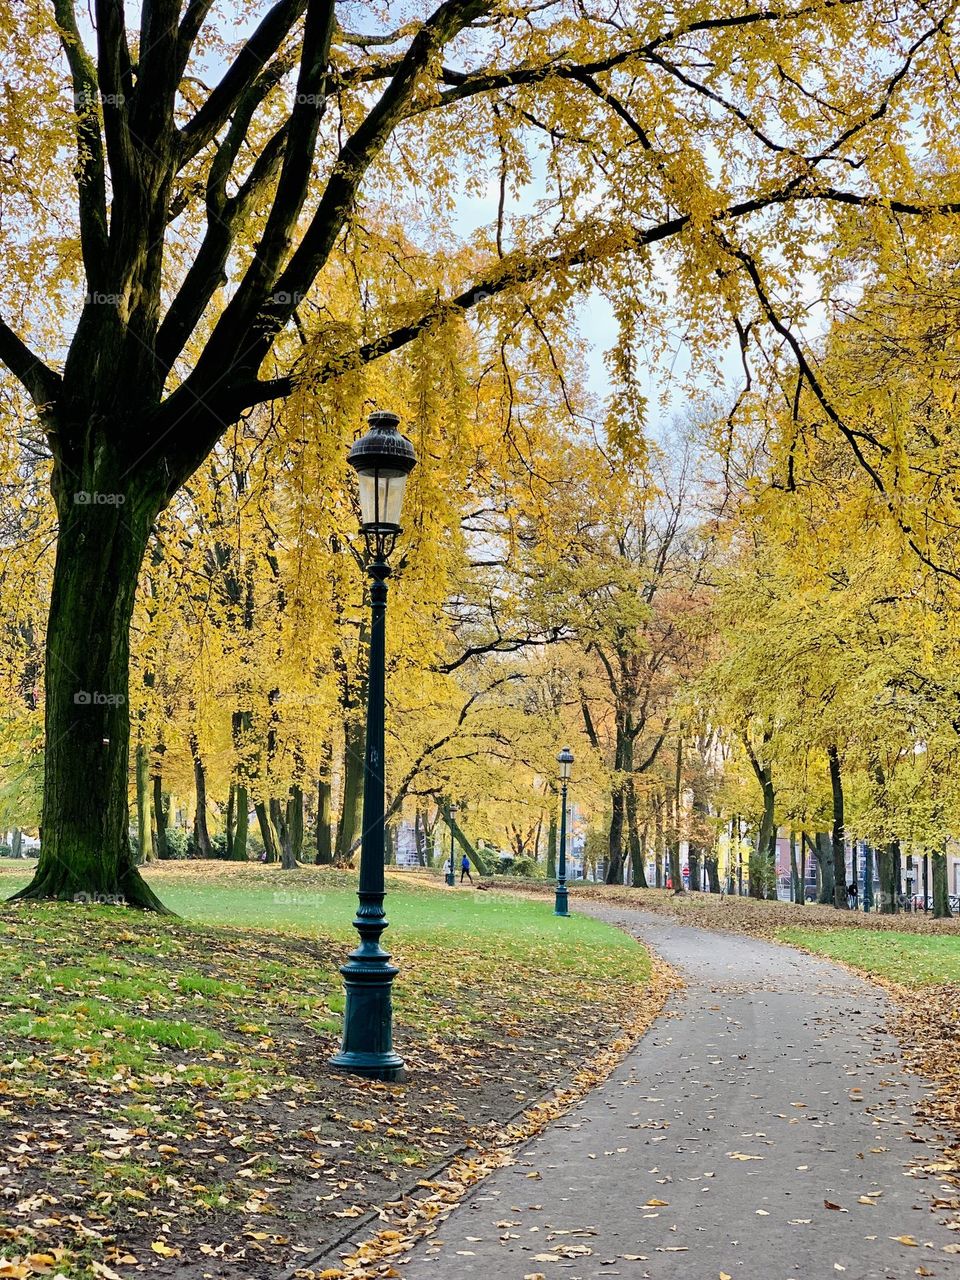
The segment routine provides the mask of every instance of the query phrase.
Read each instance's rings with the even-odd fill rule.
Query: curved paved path
[[[675,966],[690,983],[607,1082],[520,1152],[517,1164],[487,1178],[405,1262],[403,1280],[519,1280],[542,1273],[549,1280],[590,1280],[594,1277],[716,1280],[724,1274],[736,1280],[897,1280],[913,1276],[960,1277],[960,1254],[945,1254],[942,1246],[960,1241],[928,1208],[939,1188],[933,1177],[908,1175],[910,1160],[934,1158],[935,1148],[915,1145],[911,1106],[922,1086],[900,1069],[897,1043],[884,1028],[887,1001],[879,989],[830,964],[778,945],[690,928],[644,912],[591,905],[591,913],[627,928]],[[919,1247],[900,1244],[896,1236],[912,1237]]]

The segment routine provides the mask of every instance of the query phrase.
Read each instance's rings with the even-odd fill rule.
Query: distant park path
[[[887,1000],[879,989],[830,963],[753,938],[707,932],[625,907],[577,904],[640,938],[680,971],[688,985],[607,1082],[520,1152],[517,1164],[489,1176],[410,1257],[403,1269],[404,1280],[521,1280],[530,1276],[572,1280],[615,1277],[698,1280],[801,1280],[960,1277],[960,1253],[944,1253],[943,1246],[960,1243],[960,1231],[948,1231],[930,1209],[930,1197],[940,1190],[934,1176],[907,1176],[911,1160],[934,1161],[935,1147],[915,1144],[911,1104],[923,1087],[900,1068],[898,1045],[884,1027]]]

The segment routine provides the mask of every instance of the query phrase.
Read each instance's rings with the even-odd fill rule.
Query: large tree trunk
[[[114,460],[96,457],[85,464],[81,473],[68,477],[57,467],[53,487],[60,519],[46,642],[45,754],[41,852],[33,880],[14,897],[26,899],[105,900],[160,911],[166,910],[134,866],[130,845],[128,793],[130,724],[128,695],[129,631],[138,576],[152,522],[163,501],[136,489]]]
[[[949,898],[946,851],[932,854],[933,904],[933,913],[936,918],[951,918],[953,913],[950,907]]]
[[[839,909],[847,909],[848,905],[844,843],[845,834],[844,825],[844,801],[841,771],[838,749],[835,745],[830,745],[827,750],[829,766],[833,807],[832,844],[833,870],[833,905]]]

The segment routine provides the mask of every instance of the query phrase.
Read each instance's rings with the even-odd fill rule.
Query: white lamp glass
[[[358,471],[359,498],[363,525],[377,526],[382,525],[399,525],[406,482],[406,473],[394,470],[377,469],[369,472]]]

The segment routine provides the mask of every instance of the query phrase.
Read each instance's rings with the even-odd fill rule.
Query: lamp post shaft
[[[568,898],[566,882],[566,851],[567,785],[565,780],[561,788],[561,815],[559,839],[559,865],[555,899],[555,916],[568,916]]]
[[[388,565],[377,559],[367,567],[371,582],[371,622],[368,667],[368,696],[358,911],[353,922],[361,942],[341,969],[346,989],[342,1047],[331,1063],[340,1069],[382,1080],[396,1080],[403,1071],[404,1064],[392,1045],[392,983],[398,971],[390,962],[390,955],[380,946],[380,938],[388,923],[384,909],[384,842],[385,772],[384,749],[385,687],[385,641]]]

